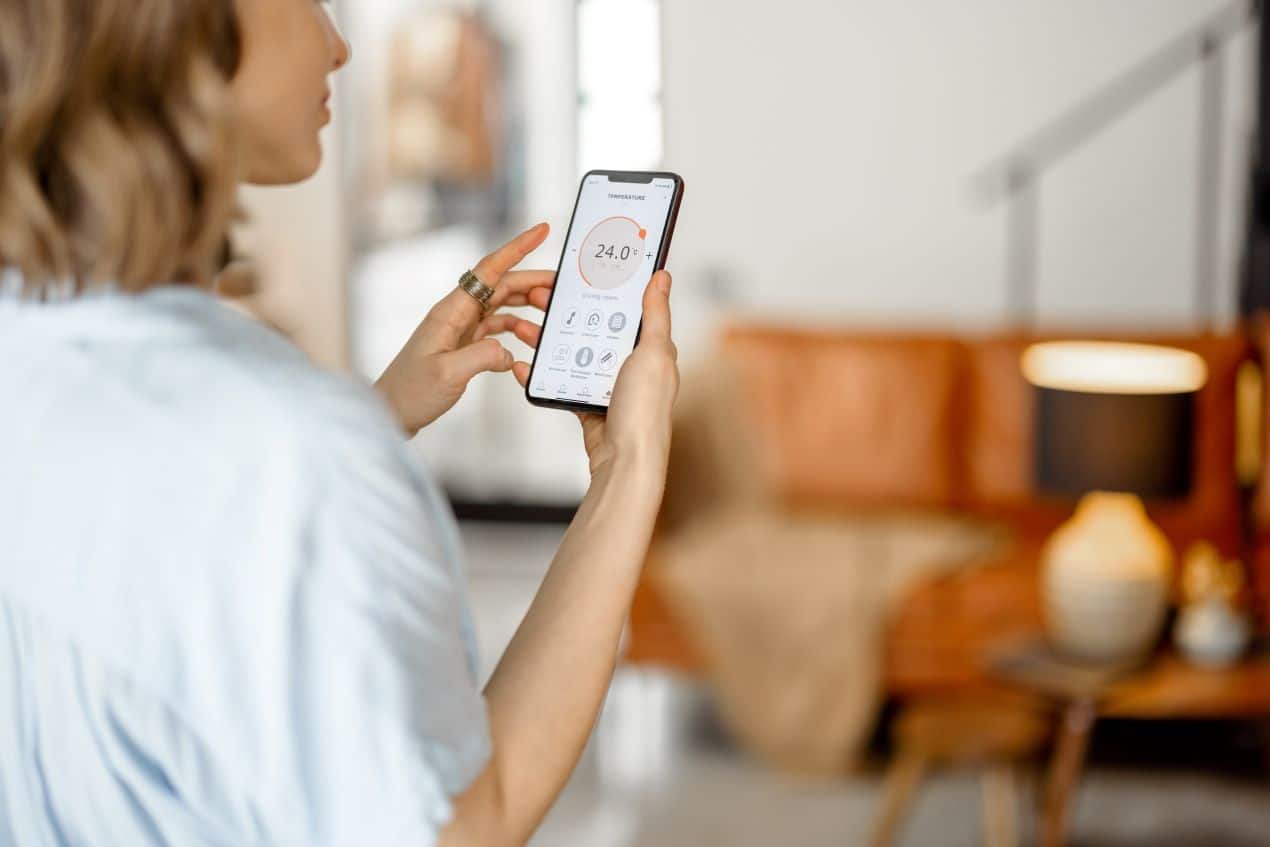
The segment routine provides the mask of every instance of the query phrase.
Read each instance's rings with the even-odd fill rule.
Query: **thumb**
[[[511,369],[514,360],[512,354],[501,346],[497,340],[487,338],[479,342],[468,345],[450,353],[444,354],[439,358],[443,366],[442,372],[446,380],[464,386],[475,376],[486,371],[502,372]]]
[[[659,271],[652,277],[643,297],[643,313],[641,335],[641,342],[650,338],[669,342],[671,333],[671,317],[669,299],[672,282],[671,275],[665,271]]]

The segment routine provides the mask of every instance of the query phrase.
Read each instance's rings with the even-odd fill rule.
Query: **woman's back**
[[[678,371],[670,327],[670,275],[658,272],[643,293],[640,341],[615,380],[609,414],[580,416],[592,481],[548,575],[481,696],[452,515],[411,460],[404,441],[451,409],[477,374],[509,371],[525,387],[531,369],[491,336],[507,332],[536,348],[542,327],[504,309],[549,306],[554,273],[513,269],[544,242],[549,228],[537,225],[479,261],[426,316],[372,389],[315,371],[288,343],[206,293],[222,282],[239,184],[286,185],[313,176],[323,159],[320,130],[330,121],[331,78],[352,55],[323,2],[296,0],[5,0],[0,3],[0,533],[0,845],[524,844],[553,803],[581,754],[611,677],[627,609],[648,549],[664,484]]]
[[[449,814],[449,799],[484,766],[488,742],[452,522],[434,489],[414,469],[397,429],[366,387],[316,370],[286,341],[195,288],[164,287],[139,296],[86,295],[64,304],[0,304],[0,629],[0,747],[22,753],[0,760],[0,843],[106,843],[216,843],[361,840],[369,844],[435,830]],[[39,817],[14,813],[42,807]]]

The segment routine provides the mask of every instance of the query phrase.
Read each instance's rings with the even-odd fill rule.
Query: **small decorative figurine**
[[[1181,653],[1194,664],[1210,667],[1223,667],[1238,661],[1249,641],[1252,631],[1247,618],[1239,609],[1238,604],[1244,586],[1244,572],[1239,560],[1224,560],[1212,543],[1198,542],[1189,549],[1184,559],[1181,587],[1183,604],[1174,630],[1174,639]]]

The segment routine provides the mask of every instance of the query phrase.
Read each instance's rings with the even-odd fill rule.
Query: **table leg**
[[[1092,729],[1096,719],[1096,705],[1092,700],[1082,699],[1070,703],[1064,708],[1047,780],[1041,830],[1043,847],[1063,847],[1073,793],[1082,771]]]
[[[885,787],[869,844],[873,847],[890,847],[901,828],[914,791],[921,782],[926,769],[926,759],[921,753],[901,749],[888,772]]]
[[[1018,835],[1017,804],[1014,767],[1009,761],[989,763],[985,769],[982,780],[983,822],[985,847],[1018,847]]]

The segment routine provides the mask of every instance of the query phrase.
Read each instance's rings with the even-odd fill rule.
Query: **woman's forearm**
[[[664,467],[634,459],[624,464],[620,458],[598,472],[537,595],[486,688],[495,757],[485,778],[497,782],[486,790],[497,794],[499,842],[520,844],[527,840],[564,786],[585,745],[613,674],[622,628],[648,547],[664,484]]]
[[[442,845],[520,845],[526,842],[563,787],[581,754],[612,676],[621,632],[647,551],[664,488],[672,426],[672,411],[679,384],[676,349],[670,334],[670,276],[662,270],[653,276],[644,293],[640,341],[621,369],[607,416],[582,415],[583,438],[593,467],[592,485],[530,608],[485,690],[494,748],[492,762],[456,802],[452,821],[443,834]],[[521,384],[528,386],[530,365],[518,362],[514,369]]]

